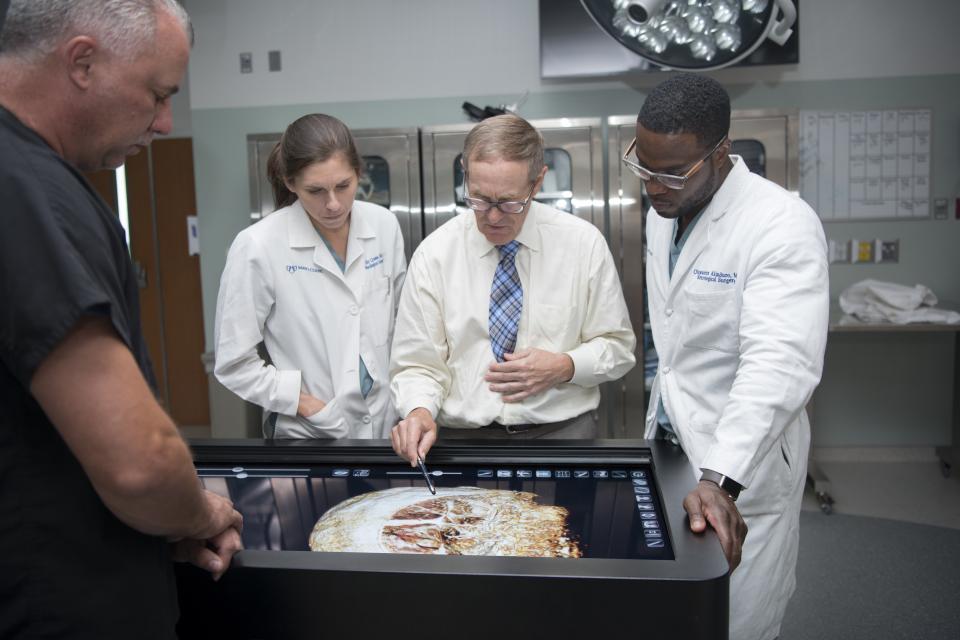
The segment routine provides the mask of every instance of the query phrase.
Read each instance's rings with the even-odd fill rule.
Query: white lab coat
[[[674,225],[651,210],[648,214],[646,275],[651,326],[659,361],[646,420],[646,438],[656,436],[656,414],[660,399],[698,479],[702,467],[727,475],[745,487],[736,504],[749,528],[740,565],[731,576],[730,640],[766,640],[777,636],[785,606],[794,589],[800,503],[805,481],[810,435],[805,406],[821,376],[829,313],[828,263],[823,228],[815,213],[802,200],[748,170],[740,157],[731,156],[734,166],[685,243],[671,279],[668,269]]]
[[[402,236],[395,216],[383,207],[356,200],[351,215],[345,270],[343,274],[299,202],[273,213],[238,234],[229,251],[219,290],[216,318],[216,351],[215,374],[222,384],[246,400],[263,407],[267,419],[276,412],[275,438],[385,438],[397,419],[389,389],[389,357],[396,309],[406,268]],[[300,389],[328,403],[324,410],[306,418],[297,416]],[[359,358],[361,354],[374,383],[366,399],[360,393]],[[257,351],[261,341],[269,358],[266,362]],[[265,423],[265,434],[273,430]]]

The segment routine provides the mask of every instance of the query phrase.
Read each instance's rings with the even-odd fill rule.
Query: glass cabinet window
[[[362,156],[364,168],[359,180],[359,184],[356,195],[356,199],[376,204],[389,209],[391,201],[390,194],[390,186],[389,165],[383,157],[377,156]]]
[[[751,139],[740,139],[732,141],[730,154],[741,156],[750,171],[763,177],[766,177],[766,154],[764,145],[759,140]]]
[[[572,164],[570,155],[566,150],[559,148],[549,148],[544,150],[544,160],[547,167],[547,171],[540,191],[535,197],[538,201],[569,213],[573,213],[572,170]]]
[[[544,150],[544,161],[547,167],[547,172],[540,190],[534,198],[538,201],[569,213],[573,213],[572,192],[572,164],[570,155],[566,150],[559,148],[549,148]],[[458,154],[454,161],[453,173],[454,177],[454,197],[459,212],[467,211],[464,199],[464,176],[461,162],[462,154]]]
[[[454,198],[458,213],[468,211],[464,198],[464,173],[462,165],[462,153],[456,156],[454,160],[453,172],[454,180]]]

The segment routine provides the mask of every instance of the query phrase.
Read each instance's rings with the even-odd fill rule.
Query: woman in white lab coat
[[[389,391],[388,368],[395,313],[406,266],[402,236],[396,217],[384,207],[354,200],[363,166],[353,138],[345,124],[330,116],[312,113],[290,124],[269,159],[268,170],[278,210],[238,234],[229,251],[220,286],[216,316],[216,378],[231,391],[264,409],[264,435],[279,438],[385,438],[397,419]]]

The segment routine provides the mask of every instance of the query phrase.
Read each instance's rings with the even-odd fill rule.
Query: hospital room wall
[[[414,46],[390,49],[393,40],[376,25],[363,26],[366,42],[386,44],[368,50],[359,43],[335,62],[298,70],[299,49],[288,50],[286,42],[303,42],[307,27],[288,16],[312,11],[305,2],[286,0],[291,9],[282,24],[258,11],[252,2],[188,2],[199,35],[190,70],[190,128],[194,143],[207,349],[212,349],[215,300],[226,251],[234,236],[250,222],[245,135],[279,131],[304,112],[321,111],[340,117],[353,128],[435,125],[466,121],[459,107],[465,99],[480,105],[513,102],[525,87],[532,93],[520,111],[527,118],[635,114],[650,87],[663,77],[652,73],[622,82],[549,82],[538,79],[537,2],[496,0],[497,12],[462,3],[444,3],[442,20],[500,32],[499,47],[478,47],[435,31],[434,27],[393,15],[407,31],[404,39],[434,38],[430,51]],[[901,239],[900,263],[893,265],[832,265],[831,294],[835,299],[847,285],[866,277],[930,286],[943,300],[960,300],[960,223],[953,218],[953,203],[960,190],[960,55],[955,40],[939,38],[943,22],[919,11],[914,19],[934,34],[903,53],[876,41],[891,14],[864,0],[848,3],[871,11],[872,19],[882,22],[871,33],[839,39],[830,33],[829,4],[808,0],[801,8],[801,64],[789,67],[723,70],[713,74],[729,87],[735,108],[868,109],[921,106],[932,108],[934,116],[932,196],[950,198],[950,219],[824,224],[828,238],[860,238]],[[815,405],[817,446],[936,445],[949,441],[949,395],[954,384],[948,354],[953,342],[946,336],[885,336],[868,339],[833,336],[823,384]],[[284,50],[284,73],[235,74],[237,52],[253,50],[263,58],[272,47]],[[359,25],[354,9],[338,6],[331,19]],[[390,51],[379,86],[368,72],[380,65],[385,48]],[[314,60],[322,59],[322,39],[313,38]],[[403,84],[389,79],[398,68],[407,70]],[[859,52],[849,64],[838,64],[851,51]],[[371,2],[388,12],[395,5]],[[506,12],[510,21],[495,17]]]

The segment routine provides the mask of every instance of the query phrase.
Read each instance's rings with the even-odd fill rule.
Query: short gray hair
[[[179,21],[192,44],[193,34],[189,16],[177,0],[12,0],[0,36],[0,56],[13,56],[26,61],[36,61],[51,53],[63,40],[82,34],[95,36],[107,50],[120,55],[132,55],[140,52],[144,44],[152,42],[155,33],[158,11],[165,11]]]
[[[544,153],[542,136],[531,124],[519,116],[512,114],[506,114],[489,118],[474,126],[468,134],[464,143],[463,158],[464,168],[468,170],[470,160],[483,161],[494,159],[525,162],[529,165],[529,178],[532,182],[537,178],[544,165]]]

